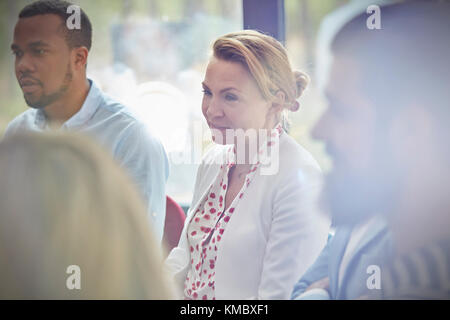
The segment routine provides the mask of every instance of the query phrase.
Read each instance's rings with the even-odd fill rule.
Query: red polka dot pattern
[[[259,160],[248,172],[242,188],[227,210],[224,210],[225,205],[224,200],[226,195],[228,184],[228,175],[229,171],[235,164],[236,154],[234,146],[228,149],[228,161],[227,165],[221,167],[217,180],[213,183],[190,220],[187,231],[188,242],[190,243],[191,266],[186,277],[184,285],[184,291],[185,299],[190,299],[215,300],[215,270],[221,241],[226,234],[226,229],[239,202],[244,196],[246,190],[249,186],[255,173],[260,165]],[[274,145],[273,138],[282,133],[282,129],[280,125],[272,131],[271,140],[268,144],[269,147]]]

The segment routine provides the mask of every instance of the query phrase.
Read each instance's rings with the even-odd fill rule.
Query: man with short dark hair
[[[165,216],[165,185],[168,175],[168,161],[161,143],[150,134],[144,124],[138,121],[125,107],[104,94],[86,75],[87,62],[92,40],[92,26],[85,12],[80,8],[79,26],[75,23],[67,23],[72,15],[77,13],[69,2],[50,0],[31,3],[21,11],[14,32],[14,39],[11,48],[15,57],[15,72],[26,102],[31,108],[16,118],[8,125],[5,136],[24,130],[41,131],[50,129],[79,131],[90,135],[105,146],[132,177],[148,207],[149,219],[159,239],[162,239]]]

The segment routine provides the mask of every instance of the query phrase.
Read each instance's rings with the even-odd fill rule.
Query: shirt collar
[[[273,128],[267,138],[262,141],[259,150],[258,154],[255,154],[252,163],[253,165],[249,172],[255,171],[255,167],[259,166],[262,163],[267,163],[268,160],[270,160],[271,153],[267,151],[271,149],[279,143],[279,139],[284,131],[280,123]],[[231,145],[228,149],[226,155],[226,165],[230,168],[234,166],[237,162],[236,149],[235,145]]]
[[[34,122],[37,127],[43,130],[45,128],[46,124],[46,116],[42,109],[37,109],[36,111],[35,120]]]
[[[102,93],[93,80],[88,79],[90,86],[88,94],[80,110],[63,124],[61,128],[69,129],[73,128],[80,127],[86,123],[91,118],[98,108],[100,104],[102,97]],[[38,109],[36,113],[35,121],[35,125],[41,129],[45,129],[47,125],[47,117],[42,109]]]

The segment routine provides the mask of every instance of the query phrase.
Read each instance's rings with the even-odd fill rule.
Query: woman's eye
[[[236,96],[232,94],[226,94],[225,97],[226,100],[229,101],[236,101],[238,99],[237,96]]]
[[[205,94],[203,95],[207,95],[210,96],[211,94],[212,93],[208,90],[204,89],[201,91]]]

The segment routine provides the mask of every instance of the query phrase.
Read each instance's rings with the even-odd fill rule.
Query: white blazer
[[[326,243],[329,225],[328,221],[317,209],[317,200],[322,182],[320,168],[309,152],[296,143],[294,139],[284,132],[280,137],[279,152],[279,169],[277,174],[269,175],[261,175],[260,169],[256,172],[252,182],[238,203],[223,235],[217,254],[215,281],[215,299],[289,299],[295,284],[307,269],[315,260]],[[216,145],[205,156],[198,170],[193,199],[178,246],[171,251],[165,263],[175,280],[180,300],[183,296],[184,283],[190,264],[190,252],[186,231],[193,214],[218,174],[220,165],[216,158],[222,158],[227,147]]]

